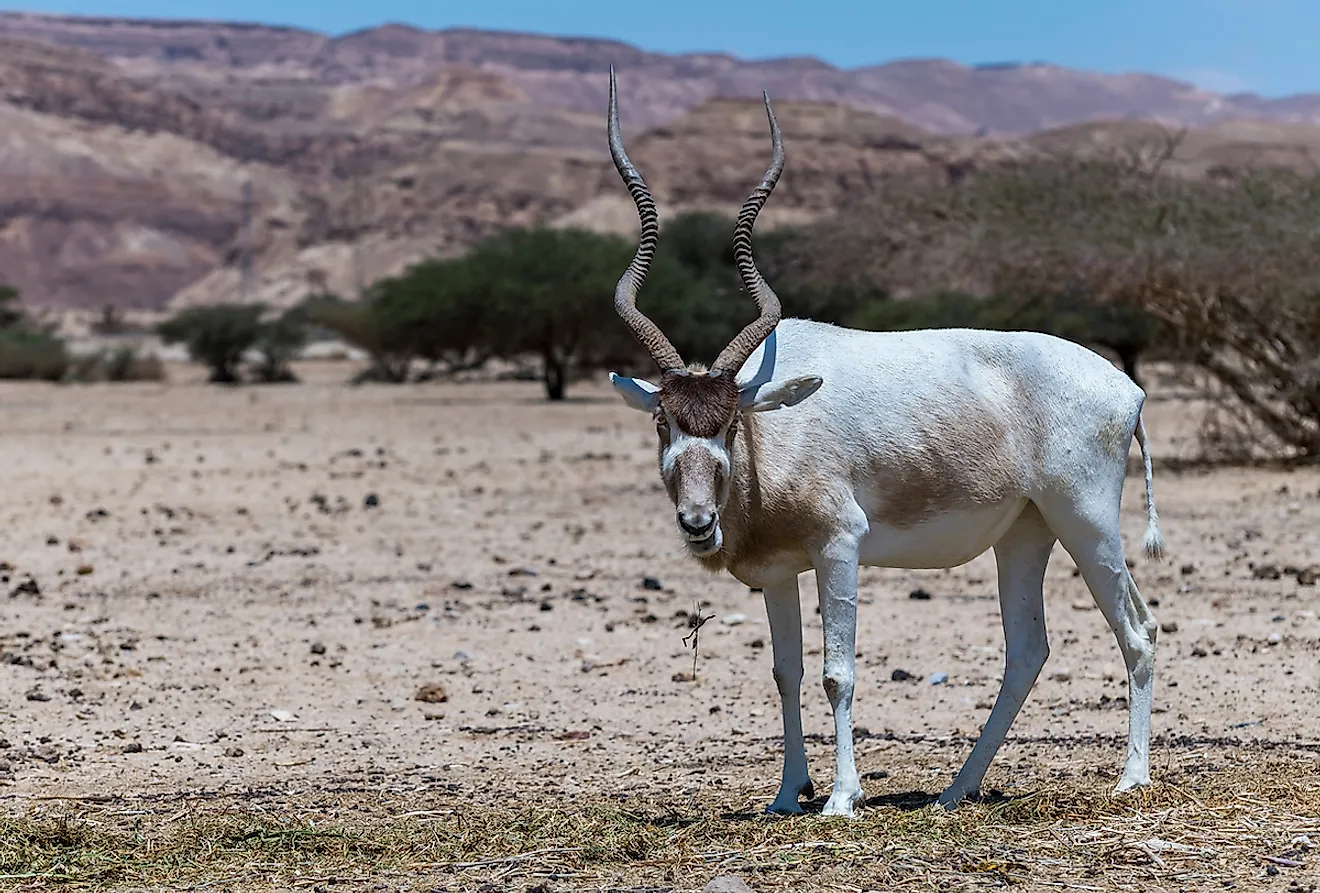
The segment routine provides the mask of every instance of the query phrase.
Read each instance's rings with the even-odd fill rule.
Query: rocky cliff
[[[1143,75],[1108,76],[1041,65],[967,66],[921,59],[844,72],[814,59],[744,60],[721,54],[664,55],[609,41],[459,30],[432,32],[394,25],[335,37],[295,29],[231,23],[52,17],[0,12],[0,278],[19,286],[28,302],[46,307],[95,309],[106,303],[143,309],[238,298],[244,183],[250,183],[258,298],[286,304],[321,286],[345,293],[430,252],[456,250],[501,226],[545,221],[635,232],[634,214],[604,151],[603,113],[609,63],[619,68],[625,136],[667,214],[683,208],[735,209],[764,166],[767,150],[761,89],[774,95],[792,158],[765,222],[812,219],[845,201],[864,200],[892,177],[949,177],[1001,158],[1041,151],[1101,150],[1160,138],[1162,122],[1194,125],[1176,163],[1193,174],[1221,165],[1308,164],[1320,141],[1320,97],[1220,97],[1165,78]]]

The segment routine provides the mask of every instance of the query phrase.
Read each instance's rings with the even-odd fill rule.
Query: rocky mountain
[[[257,298],[285,304],[321,287],[346,293],[427,253],[458,249],[501,226],[545,221],[635,232],[635,216],[605,153],[602,117],[610,62],[619,69],[625,136],[666,214],[684,208],[735,209],[763,168],[767,150],[760,90],[772,93],[792,159],[765,223],[812,219],[845,201],[864,200],[892,177],[950,177],[1001,158],[1045,151],[1102,150],[1157,140],[1170,122],[1197,127],[1180,148],[1177,165],[1190,172],[1255,163],[1308,165],[1320,138],[1320,97],[1221,96],[1151,75],[1103,75],[1043,65],[964,66],[941,60],[915,60],[845,71],[808,58],[750,61],[723,54],[658,55],[617,42],[464,30],[428,31],[392,25],[334,37],[296,29],[232,23],[75,18],[0,12],[0,278],[16,284],[33,305],[93,310],[105,304],[150,309],[238,298],[245,183],[250,183]]]
[[[1089,119],[1158,118],[1193,124],[1234,117],[1258,117],[1301,123],[1320,122],[1320,93],[1271,100],[1250,94],[1222,96],[1170,78],[1138,73],[1115,75],[1078,71],[1041,63],[967,66],[940,59],[903,60],[847,71],[809,57],[751,60],[716,53],[666,54],[650,52],[616,41],[462,29],[427,31],[403,25],[390,25],[334,36],[291,28],[205,21],[78,18],[0,12],[0,34],[86,50],[113,61],[134,76],[166,77],[192,91],[225,94],[251,114],[310,120],[323,110],[324,94],[316,88],[365,82],[396,87],[419,83],[447,65],[462,64],[498,73],[539,104],[596,114],[604,102],[609,64],[626,73],[632,122],[643,128],[663,123],[714,97],[757,97],[764,88],[778,99],[835,102],[904,119],[929,131],[944,133],[1024,133]],[[258,97],[248,87],[254,82],[263,87]]]

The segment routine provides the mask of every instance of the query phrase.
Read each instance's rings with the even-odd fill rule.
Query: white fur
[[[659,392],[658,386],[644,380],[620,376],[615,373],[610,372],[610,381],[628,405],[632,408],[649,413],[653,411],[658,404]]]
[[[853,757],[851,707],[854,687],[858,566],[941,568],[965,563],[991,547],[996,553],[1007,658],[1001,690],[971,755],[939,801],[950,808],[976,792],[1049,654],[1044,625],[1043,576],[1056,539],[1071,554],[1116,638],[1128,669],[1129,745],[1118,792],[1149,783],[1149,746],[1156,625],[1126,566],[1117,526],[1130,441],[1136,436],[1145,461],[1148,507],[1147,554],[1162,553],[1141,409],[1146,395],[1111,363],[1077,344],[1042,334],[964,330],[870,333],[801,320],[784,320],[739,372],[744,411],[791,408],[758,416],[757,494],[766,517],[779,517],[766,502],[794,492],[791,482],[810,480],[821,517],[792,546],[729,566],[736,578],[764,590],[774,654],[774,675],[782,700],[785,749],[782,782],[771,811],[800,812],[799,794],[811,792],[801,728],[802,637],[797,575],[811,569],[817,574],[824,639],[824,683],[835,717],[836,769],[826,814],[851,815],[863,797]],[[967,487],[956,506],[921,518],[898,518],[889,481],[970,479],[997,479],[999,490]],[[611,376],[629,406],[651,410],[656,403],[653,384]],[[722,437],[699,444],[720,456],[726,453]],[[671,449],[697,447],[676,439]]]

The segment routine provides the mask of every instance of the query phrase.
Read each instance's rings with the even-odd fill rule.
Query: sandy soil
[[[318,792],[339,786],[415,792],[420,803],[674,794],[692,800],[735,787],[753,808],[772,798],[779,775],[779,716],[760,597],[728,577],[711,577],[682,557],[654,463],[651,427],[599,385],[580,385],[565,405],[547,405],[533,383],[346,388],[344,365],[311,364],[300,387],[226,390],[204,386],[193,371],[174,370],[175,384],[71,387],[0,384],[0,579],[0,809],[20,815],[41,798],[247,791]],[[1172,558],[1164,566],[1138,560],[1134,572],[1165,629],[1159,640],[1153,772],[1165,780],[1191,777],[1267,754],[1285,754],[1314,775],[1320,738],[1317,588],[1251,568],[1320,565],[1320,474],[1315,471],[1157,471],[1156,493]],[[944,572],[863,571],[855,716],[867,795],[943,788],[963,758],[996,693],[1003,652],[991,555]],[[1046,581],[1052,658],[986,783],[1011,794],[1070,778],[1118,779],[1126,726],[1122,665],[1115,643],[1066,554],[1058,548]],[[808,650],[804,708],[814,780],[826,794],[832,768],[829,709],[820,685],[819,625],[810,576],[802,578]],[[1175,401],[1152,400],[1147,415],[1157,457],[1185,449],[1187,410]],[[673,678],[692,669],[693,653],[682,641],[696,599],[715,617],[701,632],[697,684]],[[1144,522],[1139,478],[1129,479],[1123,526],[1134,559]],[[431,702],[416,699],[423,685],[444,690]],[[916,680],[891,681],[900,668]]]

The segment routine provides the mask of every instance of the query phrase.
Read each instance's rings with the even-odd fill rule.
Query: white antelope
[[[1106,359],[1074,343],[1038,333],[954,330],[872,333],[797,319],[781,320],[780,302],[755,266],[751,246],[752,225],[782,172],[784,155],[779,127],[766,96],[774,161],[737,216],[734,244],[741,281],[761,312],[708,367],[685,363],[669,340],[635,305],[657,242],[658,222],[654,199],[621,145],[614,75],[611,70],[609,140],[613,159],[635,202],[642,226],[637,252],[615,291],[616,310],[661,368],[660,384],[611,374],[611,382],[629,406],[652,414],[658,432],[660,471],[689,553],[711,571],[724,570],[764,594],[773,647],[773,673],[782,701],[784,760],[781,786],[769,812],[800,813],[799,796],[813,797],[801,726],[802,635],[798,575],[815,569],[824,637],[823,685],[834,714],[836,767],[825,815],[851,815],[863,798],[854,759],[852,729],[858,566],[949,569],[994,548],[1007,656],[1001,688],[975,747],[939,801],[949,809],[976,792],[1047,659],[1042,580],[1056,539],[1070,553],[1117,640],[1128,672],[1129,737],[1125,766],[1116,792],[1149,784],[1149,739],[1157,626],[1127,567],[1118,525],[1129,445],[1135,436],[1144,460],[1148,523],[1143,549],[1154,559],[1163,555],[1142,413],[1145,393]]]

